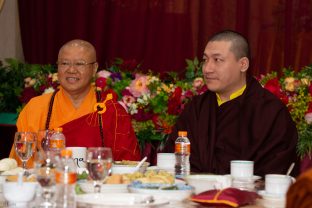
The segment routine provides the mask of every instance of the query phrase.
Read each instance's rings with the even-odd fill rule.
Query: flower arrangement
[[[192,96],[203,93],[207,89],[201,76],[201,71],[198,59],[191,60],[187,60],[186,76],[182,79],[174,72],[159,74],[154,74],[150,72],[143,74],[140,68],[140,64],[135,64],[135,61],[124,61],[120,59],[116,59],[114,63],[109,68],[98,72],[98,77],[95,82],[97,87],[112,91],[117,94],[119,102],[127,111],[131,116],[134,129],[142,149],[146,143],[151,143],[155,141],[162,143],[171,132],[174,125],[185,104],[189,102]]]
[[[0,61],[0,112],[19,112],[26,103],[33,97],[47,92],[53,88],[56,88],[58,84],[56,77],[56,68],[52,65],[47,65],[31,64],[23,63],[15,59],[6,59],[4,63]]]
[[[96,86],[103,90],[109,90],[116,96],[120,103],[128,112],[131,116],[134,129],[142,149],[145,144],[156,142],[160,144],[165,141],[183,108],[191,99],[195,95],[199,95],[207,90],[202,77],[200,62],[196,58],[193,60],[186,60],[187,65],[185,70],[183,76],[173,72],[155,74],[150,71],[143,73],[138,63],[134,60],[127,60],[117,59],[110,65],[97,73],[97,77],[94,81]],[[292,117],[296,124],[299,134],[298,155],[303,157],[312,153],[312,65],[308,65],[297,72],[289,68],[283,69],[283,73],[279,75],[275,71],[262,76],[258,79],[263,86],[277,96],[287,106]],[[0,112],[19,112],[26,103],[34,96],[53,91],[58,85],[55,65],[35,65],[25,64],[13,59],[7,59],[5,64],[0,63]]]
[[[312,83],[312,65],[303,68],[298,72],[293,71],[289,68],[283,68],[283,74],[278,78],[277,72],[272,72],[264,76],[265,75],[260,76],[259,80],[261,84],[279,98],[288,108],[293,120],[295,121],[299,136],[299,140],[297,148],[298,154],[299,156],[303,157],[311,154],[312,150]]]

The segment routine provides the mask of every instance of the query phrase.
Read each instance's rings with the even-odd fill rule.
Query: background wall
[[[17,0],[1,0],[0,5],[2,2],[2,8],[0,11],[0,60],[4,60],[6,58],[16,58],[20,60],[24,60],[24,58],[21,41],[19,20],[18,7],[18,5]]]
[[[94,44],[97,50],[100,67],[103,68],[116,57],[140,61],[145,69],[151,69],[158,72],[174,70],[183,73],[186,58],[202,57],[202,53],[209,36],[218,31],[226,29],[235,30],[245,35],[250,40],[253,58],[253,65],[252,69],[255,75],[263,74],[273,70],[280,71],[282,67],[292,67],[295,71],[312,62],[312,0],[173,0],[43,0],[18,0],[21,25],[22,40],[25,58],[28,63],[55,63],[59,47],[67,41],[76,38],[86,39]],[[16,10],[16,0],[5,0],[5,7],[0,15],[1,27],[0,39],[1,43],[0,58],[7,57],[22,57],[18,33],[18,22]]]

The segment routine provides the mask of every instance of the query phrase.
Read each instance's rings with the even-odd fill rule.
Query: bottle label
[[[65,148],[65,141],[61,139],[52,139],[54,140],[50,140],[50,148],[61,149],[61,148]]]
[[[73,172],[65,173],[59,172],[61,171],[56,171],[55,175],[55,179],[56,183],[67,184],[74,184],[76,182],[77,178],[77,174]]]
[[[188,154],[189,156],[190,152],[190,143],[176,143],[175,146],[175,153],[186,154]]]

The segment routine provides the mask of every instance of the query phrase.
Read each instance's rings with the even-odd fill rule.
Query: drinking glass
[[[101,182],[110,174],[111,170],[112,163],[113,161],[112,152],[111,148],[103,147],[91,147],[93,148],[88,148],[87,153],[87,168],[89,172],[89,176],[93,179],[94,183],[94,192],[96,193],[100,193],[101,191]]]
[[[36,146],[36,137],[37,137],[36,133],[32,132],[17,132],[15,133],[14,142],[15,150],[19,158],[21,159],[22,163],[22,167],[24,171],[24,174],[27,175],[26,169],[26,165],[27,161],[31,158],[35,150]]]
[[[56,206],[56,204],[54,200],[56,182],[55,181],[55,171],[56,165],[55,156],[53,152],[49,151],[39,151],[36,153],[35,160],[35,170],[36,178],[42,189],[41,195],[43,200],[39,205],[39,207],[43,207],[47,208]]]

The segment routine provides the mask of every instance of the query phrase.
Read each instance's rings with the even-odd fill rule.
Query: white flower
[[[99,77],[108,78],[111,74],[112,73],[106,70],[100,70],[102,71],[97,72],[97,76]]]
[[[36,79],[29,77],[28,77],[24,79],[24,87],[30,87],[34,86],[35,82],[36,84]]]
[[[154,82],[158,82],[159,80],[159,78],[155,76],[149,76],[148,79],[149,84],[150,83]]]
[[[148,102],[150,98],[150,94],[148,92],[147,94],[143,94],[141,97],[137,98],[137,102],[142,105],[148,105]]]
[[[43,94],[52,93],[55,91],[53,87],[48,87],[50,88],[46,88],[43,93]]]
[[[58,74],[57,73],[53,73],[52,76],[52,82],[54,82],[58,81]]]
[[[130,115],[134,115],[134,114],[138,113],[137,107],[138,107],[136,103],[132,103],[129,107],[129,111]]]

